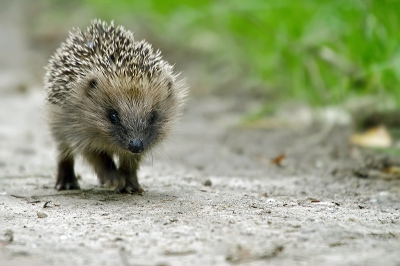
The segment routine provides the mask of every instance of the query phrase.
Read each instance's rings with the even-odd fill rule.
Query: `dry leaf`
[[[350,142],[353,144],[364,147],[382,148],[386,148],[391,146],[392,144],[392,139],[388,131],[385,126],[379,126],[370,129],[363,133],[359,134],[353,134],[350,139]]]
[[[400,167],[396,166],[391,166],[389,167],[388,167],[384,169],[383,168],[383,172],[389,175],[391,176],[389,177],[396,178],[400,177]]]
[[[272,159],[271,158],[271,163],[276,165],[279,166],[283,166],[282,164],[285,159],[286,159],[286,155],[283,153],[278,156]]]

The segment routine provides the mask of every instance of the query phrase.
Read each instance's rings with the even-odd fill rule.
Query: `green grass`
[[[84,5],[93,10],[96,15],[105,19],[115,19],[117,23],[122,18],[134,18],[146,23],[147,27],[166,41],[183,49],[194,50],[207,55],[199,64],[204,64],[210,70],[210,75],[218,75],[227,80],[240,79],[242,86],[261,86],[269,93],[277,94],[281,100],[290,99],[298,99],[314,105],[339,104],[348,98],[372,95],[382,102],[393,101],[399,108],[400,104],[400,1],[392,0],[281,0],[277,1],[255,0],[233,0],[229,1],[201,0],[180,1],[148,0],[115,1],[107,0],[85,0]]]

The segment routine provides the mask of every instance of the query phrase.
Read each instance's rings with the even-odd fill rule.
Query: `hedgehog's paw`
[[[138,182],[137,177],[126,177],[124,181],[126,182],[120,182],[120,183],[116,189],[116,192],[121,193],[138,194],[142,194],[145,192],[144,190]]]
[[[120,182],[120,177],[118,172],[115,168],[115,170],[102,171],[102,172],[97,173],[98,179],[101,185],[108,187],[113,187],[118,186],[118,185]]]
[[[55,188],[56,189],[59,191],[66,190],[73,190],[80,189],[80,187],[77,179],[74,175],[73,177],[65,178],[58,178]]]
[[[67,190],[80,189],[79,182],[78,184],[78,179],[74,172],[74,163],[73,158],[62,158],[58,163],[58,167],[57,178],[56,182],[55,189],[59,190]]]

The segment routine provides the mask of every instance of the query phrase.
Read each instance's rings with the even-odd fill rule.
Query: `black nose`
[[[143,141],[139,139],[134,139],[129,141],[128,149],[133,153],[138,153],[142,152],[144,148],[143,147]]]

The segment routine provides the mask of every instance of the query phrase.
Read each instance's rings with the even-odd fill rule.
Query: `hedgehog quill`
[[[58,155],[57,176],[55,188],[59,190],[80,189],[74,169],[76,155],[82,155],[93,168],[101,184],[116,187],[116,191],[128,193],[144,192],[138,181],[137,174],[141,160],[147,152],[166,137],[181,111],[187,90],[183,82],[179,80],[171,65],[163,60],[159,51],[154,51],[151,45],[144,41],[135,42],[133,33],[120,26],[98,20],[94,20],[85,32],[76,28],[50,59],[44,81],[47,95],[46,106],[47,117],[52,135],[57,145]]]

